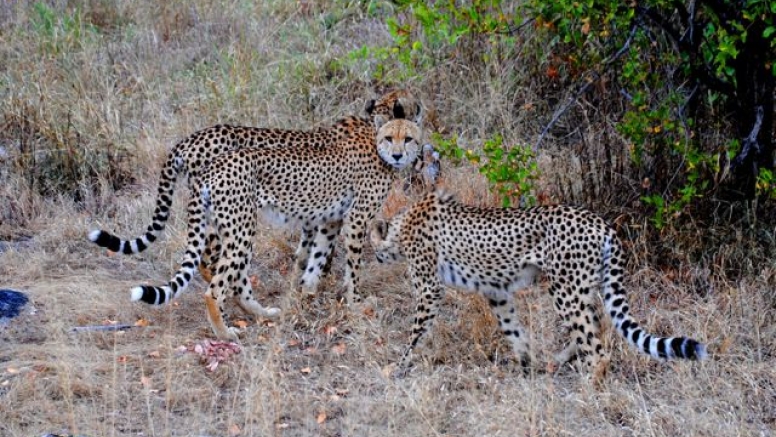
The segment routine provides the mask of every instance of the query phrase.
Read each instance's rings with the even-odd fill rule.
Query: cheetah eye
[[[413,141],[414,140],[413,138],[408,136],[408,137],[405,138],[405,143],[409,143]]]
[[[386,135],[385,140],[389,142],[393,142],[393,140],[391,136],[387,136]]]

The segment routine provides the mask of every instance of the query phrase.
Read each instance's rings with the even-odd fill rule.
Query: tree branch
[[[580,96],[586,92],[600,78],[600,74],[594,70],[586,79],[587,83],[580,88],[559,110],[555,112],[550,122],[545,127],[541,133],[539,138],[533,149],[536,153],[544,138],[552,127]],[[620,49],[607,59],[603,61],[603,65],[608,65],[619,59],[622,55],[626,53],[629,48],[639,26],[639,23],[633,23],[628,37]]]
[[[690,10],[686,8],[682,0],[673,0],[672,5],[676,10],[680,17],[681,21],[686,22],[691,22],[693,17],[692,10],[694,7],[695,1],[693,0],[691,1],[691,5]]]
[[[544,138],[552,127],[561,117],[577,100],[584,93],[601,77],[597,72],[594,72],[586,78],[587,83],[584,85],[571,97],[567,101],[560,109],[555,112],[550,122],[545,127],[533,148],[534,153],[538,152],[539,147]]]
[[[509,27],[508,29],[501,31],[500,31],[495,32],[499,34],[510,35],[514,35],[528,25],[534,22],[535,22],[535,18],[529,18],[524,20],[521,24],[515,27]]]
[[[763,122],[764,114],[764,108],[759,104],[756,108],[756,117],[754,125],[748,137],[744,141],[741,150],[731,163],[731,169],[734,169],[744,164],[752,150],[759,153],[760,147],[757,138]]]
[[[637,9],[640,15],[644,16],[654,23],[674,41],[679,51],[689,54],[692,58],[690,65],[694,77],[710,89],[728,95],[734,95],[735,89],[731,84],[720,79],[711,73],[705,65],[700,65],[696,62],[694,62],[700,43],[691,42],[681,37],[679,31],[661,14],[652,8],[639,7]]]
[[[607,65],[613,62],[622,56],[630,47],[633,38],[639,26],[637,23],[632,26],[628,37],[622,47],[611,57],[603,62],[604,65]]]

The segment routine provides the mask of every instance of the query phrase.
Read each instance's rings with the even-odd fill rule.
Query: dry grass
[[[688,334],[711,344],[712,358],[704,363],[659,363],[640,356],[607,329],[605,342],[613,357],[609,376],[596,388],[569,366],[555,375],[521,376],[481,299],[450,290],[442,314],[420,353],[415,369],[405,379],[386,379],[382,370],[399,357],[407,338],[415,304],[401,266],[376,266],[370,253],[362,290],[370,297],[364,310],[354,311],[337,303],[342,267],[341,252],[330,280],[316,298],[303,300],[288,289],[291,243],[283,232],[267,229],[258,242],[252,272],[261,279],[260,300],[285,308],[279,323],[251,322],[242,341],[243,352],[210,373],[195,354],[180,350],[210,337],[201,295],[205,284],[198,280],[176,304],[157,309],[129,302],[127,290],[138,283],[162,283],[176,269],[184,246],[184,190],[180,183],[174,212],[164,238],[140,257],[109,256],[85,240],[86,231],[100,225],[130,237],[144,228],[151,215],[158,168],[168,147],[177,139],[215,122],[302,128],[360,111],[365,98],[381,91],[361,70],[330,65],[364,42],[385,42],[386,33],[379,19],[329,2],[159,2],[93,0],[80,3],[80,34],[60,23],[54,32],[47,31],[31,2],[0,4],[0,111],[18,115],[20,103],[29,106],[54,137],[76,132],[80,146],[97,153],[109,146],[123,152],[134,179],[117,191],[106,180],[78,187],[79,196],[41,197],[0,160],[0,238],[33,237],[0,253],[0,286],[24,290],[32,300],[22,316],[0,326],[0,435],[12,437],[61,432],[94,436],[350,436],[651,435],[773,435],[776,431],[776,330],[774,326],[776,269],[772,263],[734,283],[724,279],[714,266],[683,264],[659,272],[643,261],[646,242],[634,238],[628,287],[634,312],[652,332]],[[442,125],[474,141],[499,129],[508,141],[516,141],[531,129],[530,114],[511,115],[517,101],[537,101],[528,88],[510,95],[496,79],[476,81],[439,70],[432,89],[413,83],[436,108]],[[548,360],[564,341],[543,286],[518,295],[519,306],[539,358]],[[445,185],[471,204],[494,204],[476,170],[465,168],[446,174]],[[148,326],[121,333],[71,332],[71,327],[114,321],[130,323],[146,318]],[[563,181],[549,177],[542,182],[553,197],[561,197]],[[8,135],[0,145],[9,156],[20,146]],[[549,175],[562,159],[558,154],[543,157]],[[396,194],[385,207],[389,215],[406,201]],[[74,14],[59,1],[54,8],[60,18]]]

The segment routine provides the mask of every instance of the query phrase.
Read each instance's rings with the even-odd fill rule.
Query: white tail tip
[[[131,300],[133,301],[137,301],[141,299],[143,295],[143,291],[142,287],[135,287],[131,289]]]
[[[708,356],[707,348],[705,344],[698,343],[696,347],[696,354],[697,360],[705,360]]]
[[[102,232],[101,230],[94,230],[90,232],[89,231],[88,237],[92,242],[96,242],[98,238]]]

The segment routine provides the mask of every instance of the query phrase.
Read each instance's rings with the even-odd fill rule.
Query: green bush
[[[390,47],[364,47],[351,53],[351,60],[377,59],[372,71],[374,80],[400,82],[421,76],[451,60],[464,58],[468,70],[489,62],[504,62],[521,54],[521,62],[535,62],[534,72],[545,71],[555,83],[580,88],[578,99],[593,81],[605,81],[611,91],[601,99],[622,102],[615,117],[617,130],[630,145],[632,163],[641,173],[644,204],[653,209],[653,223],[659,228],[716,196],[739,201],[774,196],[772,136],[776,66],[776,3],[762,0],[683,1],[649,0],[641,2],[622,2],[618,0],[531,0],[521,3],[499,0],[422,2],[418,0],[403,0],[387,25],[394,44]],[[524,26],[541,41],[537,44],[515,44]],[[495,184],[500,170],[482,170]]]
[[[492,190],[499,195],[503,206],[507,207],[517,204],[524,206],[533,206],[536,202],[534,191],[535,182],[540,175],[532,147],[525,145],[505,145],[501,136],[497,135],[483,142],[481,153],[470,148],[466,149],[460,147],[457,135],[447,139],[437,134],[432,137],[436,150],[443,156],[457,164],[467,161],[478,166],[479,171],[489,182]]]

